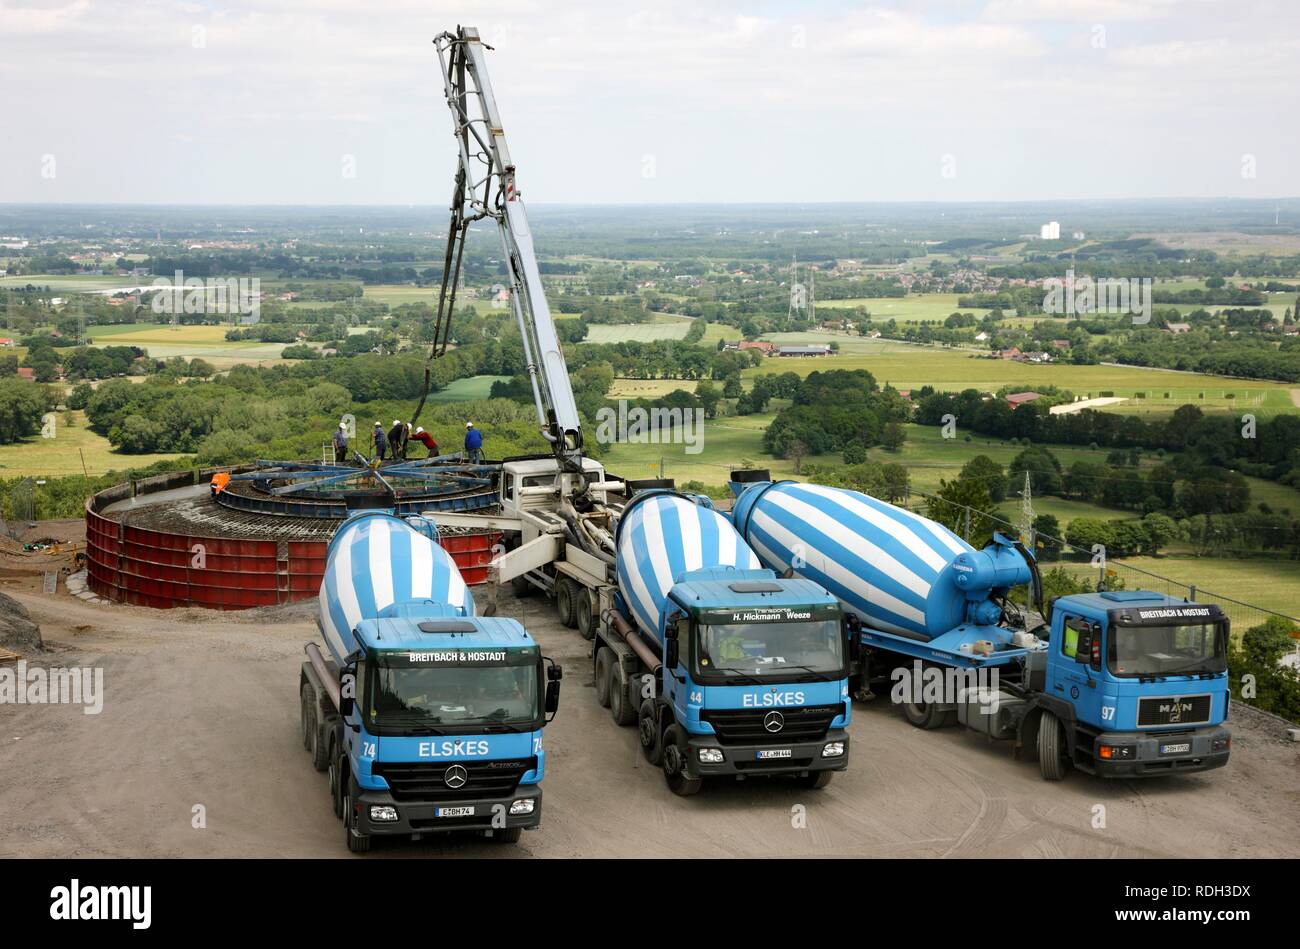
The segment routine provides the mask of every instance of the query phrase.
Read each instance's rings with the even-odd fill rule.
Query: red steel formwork
[[[278,605],[317,596],[324,572],[328,539],[340,522],[238,514],[221,509],[212,517],[203,504],[216,505],[204,493],[212,472],[190,471],[117,486],[87,499],[86,512],[88,583],[93,593],[115,601],[157,608],[194,607],[229,610]],[[439,541],[457,563],[467,584],[483,584],[499,532],[457,532],[443,534]],[[148,502],[148,494],[168,492],[171,496],[193,486],[192,497],[159,499],[152,507]],[[111,510],[113,504],[136,498],[128,510]],[[184,517],[186,505],[194,508],[194,517]]]

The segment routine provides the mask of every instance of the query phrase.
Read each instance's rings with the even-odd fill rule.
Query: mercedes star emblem
[[[784,717],[779,711],[769,711],[763,719],[763,726],[765,730],[771,733],[775,733],[781,731],[784,725]]]
[[[467,783],[468,777],[467,771],[463,766],[457,765],[453,765],[447,769],[444,775],[445,782],[448,787],[454,789],[458,789],[462,787]]]

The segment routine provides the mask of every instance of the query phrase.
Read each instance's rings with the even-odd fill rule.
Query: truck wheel
[[[314,693],[309,683],[303,682],[300,691],[300,724],[301,736],[304,749],[311,751],[311,738],[310,715]]]
[[[496,842],[504,844],[515,844],[519,842],[522,834],[522,828],[518,827],[498,829],[492,831],[492,839]]]
[[[345,755],[341,752],[336,752],[331,761],[329,772],[329,783],[334,814],[339,818],[344,818],[344,786],[349,777],[346,766]]]
[[[579,590],[575,605],[575,620],[577,628],[584,639],[591,640],[595,638],[598,618],[592,600],[592,594],[585,590]]]
[[[665,731],[664,738],[663,770],[668,787],[677,796],[690,796],[699,792],[703,783],[702,778],[688,778],[685,771],[687,753],[684,737],[678,725],[674,724]]]
[[[600,646],[597,650],[595,661],[595,684],[597,700],[600,706],[609,708],[611,702],[610,693],[610,674],[613,657],[612,650],[606,646]]]
[[[636,721],[637,715],[636,707],[633,703],[628,693],[633,683],[622,679],[617,665],[611,664],[609,692],[610,708],[612,717],[618,726],[627,726]]]
[[[572,628],[576,625],[575,608],[575,596],[577,592],[577,585],[570,579],[564,578],[556,586],[555,603],[558,619],[565,627]]]
[[[1068,766],[1065,756],[1065,744],[1063,730],[1060,722],[1055,715],[1047,711],[1043,711],[1040,718],[1037,743],[1041,776],[1046,780],[1059,781],[1065,777]]]
[[[796,782],[801,788],[816,789],[821,789],[826,787],[831,781],[834,772],[830,771],[820,771],[797,777]]]
[[[937,728],[951,723],[956,713],[952,711],[942,711],[933,703],[917,703],[905,700],[902,704],[903,713],[908,722],[916,727],[928,730]]]
[[[664,739],[657,712],[657,706],[654,700],[646,699],[640,705],[638,716],[638,731],[641,748],[644,756],[650,765],[659,766],[663,761]]]
[[[347,849],[353,853],[364,853],[370,851],[372,843],[372,836],[358,833],[354,828],[355,812],[353,804],[355,787],[350,777],[343,799],[344,809],[343,825],[344,824]]]

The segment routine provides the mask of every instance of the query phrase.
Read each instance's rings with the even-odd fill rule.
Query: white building
[[[1040,239],[1045,240],[1060,240],[1060,224],[1055,220],[1041,226],[1040,231]]]

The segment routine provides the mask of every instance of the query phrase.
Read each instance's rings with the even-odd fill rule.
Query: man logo
[[[444,780],[447,786],[452,789],[458,789],[463,787],[467,782],[468,778],[468,774],[465,768],[459,765],[453,765],[447,769],[444,775]]]
[[[765,716],[763,720],[763,726],[768,733],[776,733],[781,731],[784,725],[784,717],[780,712],[774,711],[770,711]]]
[[[1183,709],[1181,700],[1175,699],[1172,705],[1168,719],[1168,724],[1177,724],[1182,722],[1182,715]]]

